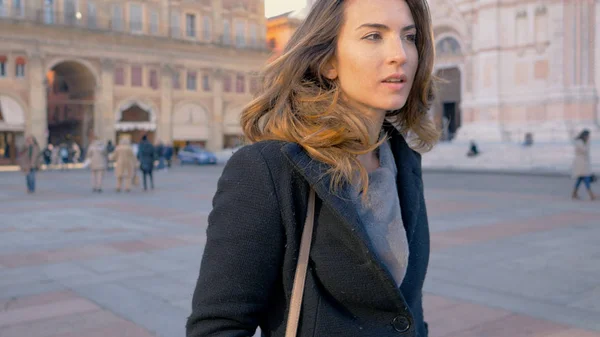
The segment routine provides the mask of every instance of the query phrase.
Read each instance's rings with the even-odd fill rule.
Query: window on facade
[[[96,5],[93,1],[88,1],[87,6],[87,21],[88,27],[93,29],[98,27],[97,26],[97,10]]]
[[[187,90],[194,91],[196,91],[197,87],[197,73],[193,71],[188,71],[187,74],[186,82],[186,86]]]
[[[151,9],[150,12],[150,34],[156,35],[158,34],[159,26],[159,15],[157,10],[153,9]]]
[[[54,22],[54,0],[44,0],[44,10],[43,8],[44,16],[44,23],[47,24],[53,24]],[[0,0],[0,7],[1,5],[2,1]]]
[[[203,90],[206,91],[210,91],[211,89],[210,83],[210,79],[209,75],[205,74],[204,73],[202,80]]]
[[[158,88],[158,75],[156,70],[155,69],[151,69],[149,75],[149,85],[152,89],[157,90]]]
[[[24,16],[24,7],[22,1],[23,0],[13,0],[12,5],[13,16],[22,17]]]
[[[114,84],[117,85],[124,85],[125,83],[124,68],[122,67],[116,67],[114,71]]]
[[[536,9],[535,22],[535,37],[536,43],[542,43],[547,42],[548,38],[548,20],[547,9],[544,7],[540,7]]]
[[[236,46],[241,47],[245,46],[245,22],[243,21],[237,21],[236,24]]]
[[[227,45],[229,45],[231,42],[231,37],[230,22],[227,20],[223,20],[223,43]]]
[[[460,55],[461,53],[460,46],[457,40],[452,37],[445,37],[436,44],[436,53],[443,56],[448,55]]]
[[[275,49],[277,45],[276,44],[276,40],[277,39],[273,38],[269,40],[269,48],[273,50],[274,49]]]
[[[142,32],[143,28],[143,21],[142,14],[143,10],[141,4],[137,4],[132,3],[130,6],[129,16],[130,30],[131,32],[138,33]]]
[[[518,46],[522,46],[527,44],[528,36],[528,19],[527,12],[524,10],[517,13],[516,18],[516,42]]]
[[[256,93],[258,89],[258,79],[254,77],[250,79],[250,92],[252,93]]]
[[[224,92],[231,92],[232,90],[232,81],[231,77],[226,75],[223,79],[223,88]]]
[[[0,77],[6,77],[7,75],[7,58],[6,56],[0,55]]]
[[[174,37],[179,37],[181,33],[180,18],[180,13],[177,11],[173,11],[172,13],[171,11],[170,28],[171,36]]]
[[[123,28],[123,9],[121,5],[119,4],[114,4],[113,3],[112,8],[111,26],[113,30],[121,31]]]
[[[64,0],[63,4],[64,8],[64,23],[68,25],[74,25],[77,21],[76,12],[77,14],[77,5],[75,0]]]
[[[131,85],[135,87],[143,86],[142,85],[142,67],[140,66],[132,66],[131,69]]]
[[[24,58],[22,57],[18,57],[16,60],[15,71],[15,75],[17,78],[21,78],[25,77],[25,71],[26,63]]]
[[[172,77],[172,83],[173,89],[179,89],[181,88],[180,79],[180,73],[178,70],[174,70]]]
[[[250,39],[249,43],[252,47],[256,47],[257,45],[257,25],[253,23],[249,25],[249,33]]]
[[[239,73],[236,77],[236,92],[239,93],[244,93],[245,91],[245,79],[244,75],[239,75]]]
[[[189,37],[196,37],[196,16],[193,14],[186,14],[186,36]]]
[[[212,22],[210,17],[206,15],[203,18],[203,39],[206,41],[210,41],[212,37]]]

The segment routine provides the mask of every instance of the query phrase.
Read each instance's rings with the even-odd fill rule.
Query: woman
[[[150,180],[151,189],[154,189],[153,177],[153,173],[154,163],[156,159],[156,154],[154,146],[148,141],[147,135],[144,135],[138,149],[137,157],[140,163],[140,168],[143,174],[143,182],[144,190],[147,191],[147,176]]]
[[[130,191],[132,180],[135,172],[135,167],[137,164],[136,158],[132,149],[130,137],[125,135],[120,138],[119,144],[111,156],[111,160],[115,162],[115,174],[117,181],[116,191],[120,192],[123,185],[123,181],[125,181],[124,187],[126,192]]]
[[[422,307],[422,290],[429,258],[429,232],[421,179],[420,154],[410,149],[402,134],[414,135],[414,144],[423,150],[429,149],[439,137],[439,132],[426,115],[432,94],[431,76],[434,56],[430,16],[425,0],[386,0],[352,1],[332,0],[317,2],[290,41],[281,57],[267,67],[257,98],[244,109],[241,120],[246,137],[253,143],[237,151],[228,162],[219,181],[208,222],[207,239],[187,328],[187,337],[214,336],[252,336],[259,325],[264,336],[284,336],[303,226],[307,212],[309,192],[313,189],[317,194],[312,245],[297,336],[400,336],[424,337],[428,334]]]
[[[41,156],[41,152],[37,142],[35,138],[31,136],[27,136],[25,144],[19,153],[19,162],[21,170],[26,176],[27,191],[28,195],[34,193],[36,184],[35,175],[36,171],[39,169]]]
[[[592,175],[590,160],[590,146],[589,142],[590,136],[590,131],[586,129],[581,132],[575,140],[575,153],[572,176],[577,180],[572,195],[572,199],[579,199],[578,191],[582,181],[585,185],[591,200],[595,200],[595,196],[591,189]]]
[[[102,192],[102,185],[103,177],[107,167],[107,150],[102,140],[97,140],[89,146],[87,153],[86,158],[89,162],[89,166],[92,174],[92,180],[93,192]]]

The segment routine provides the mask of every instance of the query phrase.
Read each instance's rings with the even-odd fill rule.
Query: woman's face
[[[335,55],[324,74],[330,79],[337,79],[345,98],[362,108],[383,112],[400,109],[405,105],[413,83],[418,64],[418,53],[416,45],[416,27],[408,4],[403,0],[348,0],[345,5],[345,20],[339,33]]]

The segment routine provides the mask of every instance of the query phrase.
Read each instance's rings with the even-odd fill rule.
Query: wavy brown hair
[[[358,174],[362,191],[368,190],[368,174],[356,156],[367,153],[377,148],[383,140],[371,145],[367,126],[371,121],[363,114],[351,108],[343,99],[337,80],[330,80],[324,76],[325,65],[335,56],[338,35],[344,22],[344,0],[319,0],[313,7],[308,16],[293,35],[280,56],[268,65],[261,74],[261,88],[257,91],[256,98],[242,110],[241,123],[247,141],[252,143],[263,140],[280,140],[297,143],[303,147],[311,157],[329,165],[333,188],[339,187],[344,182],[354,181]],[[417,30],[416,44],[419,57],[419,63],[410,93],[403,108],[388,112],[387,119],[404,135],[413,133],[413,146],[420,151],[428,151],[438,140],[440,132],[426,114],[433,98],[433,77],[434,49],[430,13],[426,0],[406,0],[412,14]]]

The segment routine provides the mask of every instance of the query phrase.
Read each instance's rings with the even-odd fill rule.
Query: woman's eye
[[[378,33],[372,33],[367,35],[362,39],[371,40],[379,40],[381,39],[381,35]]]
[[[411,42],[416,42],[417,38],[416,34],[410,34],[406,36],[405,39]]]

